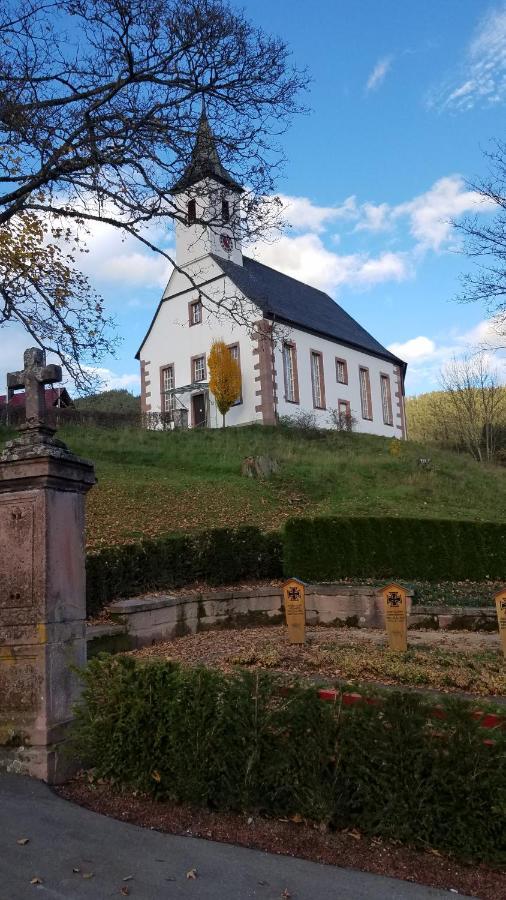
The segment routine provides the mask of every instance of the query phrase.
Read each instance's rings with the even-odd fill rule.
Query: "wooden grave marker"
[[[407,591],[401,586],[395,583],[390,583],[381,589],[380,592],[384,599],[384,603],[385,621],[388,639],[389,647],[393,651],[404,652],[407,650]]]
[[[283,592],[286,622],[287,622],[289,639],[290,643],[295,644],[303,644],[305,641],[305,583],[296,578],[292,578],[283,583]]]
[[[500,639],[504,656],[506,657],[506,589],[505,589],[495,595],[495,599]]]

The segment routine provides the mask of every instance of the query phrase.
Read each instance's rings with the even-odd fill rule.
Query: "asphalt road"
[[[459,896],[393,879],[193,838],[167,835],[114,820],[76,806],[55,795],[45,784],[18,776],[0,775],[0,900],[50,900],[106,900],[128,896],[135,900],[246,900],[253,898],[261,900],[425,900]],[[195,878],[186,877],[194,869]]]

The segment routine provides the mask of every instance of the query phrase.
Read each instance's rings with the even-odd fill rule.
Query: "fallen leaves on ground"
[[[289,487],[273,482],[258,483],[247,491],[240,482],[232,492],[226,483],[204,483],[186,488],[176,488],[173,483],[158,479],[156,485],[148,481],[109,481],[105,479],[97,485],[87,498],[86,538],[88,551],[120,544],[131,543],[144,538],[150,538],[170,532],[187,532],[218,527],[236,527],[242,525],[255,525],[265,530],[279,528],[287,518],[304,508],[308,501],[301,497],[293,498]]]
[[[307,628],[307,643],[303,645],[290,645],[285,626],[267,627],[203,632],[152,645],[132,653],[139,658],[169,658],[187,665],[208,665],[229,673],[239,668],[266,669],[294,676],[323,677],[329,680],[379,682],[388,685],[427,687],[447,693],[466,692],[480,696],[498,696],[506,694],[506,670],[499,648],[495,649],[492,637],[449,633],[435,637],[429,632],[410,633],[411,645],[406,653],[395,652],[382,645],[385,641],[385,633],[361,630],[341,629],[319,626]],[[465,649],[467,644],[474,649]]]

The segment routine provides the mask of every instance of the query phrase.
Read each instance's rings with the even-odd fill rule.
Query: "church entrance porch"
[[[209,391],[207,382],[194,382],[189,384],[171,388],[161,392],[161,408],[166,410],[163,416],[168,428],[209,427],[210,423],[209,408]]]

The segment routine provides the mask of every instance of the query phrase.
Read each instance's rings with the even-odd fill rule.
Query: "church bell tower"
[[[242,266],[242,252],[240,236],[240,197],[244,190],[225,169],[220,160],[215,139],[203,105],[191,159],[182,175],[170,191],[174,196],[183,221],[176,220],[176,263],[183,267],[212,253]]]

